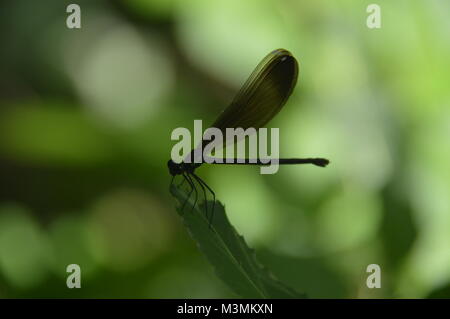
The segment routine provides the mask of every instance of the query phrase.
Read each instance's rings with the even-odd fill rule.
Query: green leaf
[[[191,236],[197,243],[200,250],[215,269],[216,274],[237,294],[244,298],[306,298],[306,295],[297,292],[291,288],[283,284],[272,275],[269,270],[257,261],[254,250],[248,247],[243,237],[239,235],[226,217],[224,206],[216,200],[212,223],[210,224],[205,212],[204,204],[196,205],[192,210],[193,200],[187,198],[187,194],[183,191],[173,185],[170,190],[173,195],[182,205],[187,199],[188,201],[183,210],[177,207],[178,214],[182,217],[184,224]],[[208,200],[208,208],[211,209],[213,202]]]

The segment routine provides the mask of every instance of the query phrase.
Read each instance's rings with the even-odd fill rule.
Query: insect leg
[[[197,175],[193,174],[196,178],[199,183],[204,185],[209,191],[212,195],[213,197],[213,201],[212,212],[210,216],[209,224],[211,225],[213,218],[213,217],[215,206],[216,199],[214,191],[199,177]]]
[[[193,192],[195,187],[194,186],[190,180],[189,181],[187,177],[184,173],[183,175],[184,179],[188,181],[188,183],[191,188],[181,208],[181,214],[183,217],[184,213],[184,209],[186,204],[191,196],[192,192]]]
[[[185,183],[186,178],[183,178],[181,184],[180,182],[177,186],[179,189],[182,185],[183,187],[184,181]],[[184,177],[184,173],[182,176]]]
[[[191,209],[191,214],[196,205],[198,197],[198,193],[196,188],[195,185],[194,180],[193,182],[192,178],[189,173],[186,173],[185,175],[187,180],[193,189],[195,193],[195,198],[194,203]]]
[[[171,182],[169,188],[171,188],[174,182],[175,175],[173,176],[172,177]]]

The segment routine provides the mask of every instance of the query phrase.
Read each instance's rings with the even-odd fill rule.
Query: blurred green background
[[[73,1],[49,0],[44,1],[17,0],[0,3],[0,297],[82,297],[197,298],[236,297],[218,278],[188,235],[174,210],[175,202],[168,193],[170,178],[166,166],[173,143],[169,133],[178,126],[192,128],[194,118],[210,123],[227,104],[256,65],[268,52],[279,47],[289,49],[300,62],[299,84],[285,108],[268,126],[280,128],[282,157],[323,156],[333,161],[326,170],[313,167],[282,167],[276,175],[261,175],[255,167],[201,167],[197,172],[212,187],[225,206],[231,222],[257,251],[259,257],[280,279],[312,297],[373,298],[450,297],[450,17],[450,2],[445,0],[351,1],[171,0],[76,1],[81,7],[82,29],[66,28],[66,6]],[[374,262],[382,268],[382,289],[366,288],[366,267]],[[82,269],[81,289],[66,288],[66,265],[76,263]],[[381,5],[382,29],[368,29],[366,8],[371,2]]]

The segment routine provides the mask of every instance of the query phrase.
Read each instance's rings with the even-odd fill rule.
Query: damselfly
[[[266,125],[283,107],[291,94],[296,84],[298,75],[298,65],[297,61],[290,52],[284,49],[277,49],[268,54],[257,66],[230,104],[219,116],[211,126],[219,129],[225,134],[226,128],[260,128]],[[207,199],[206,192],[210,192],[213,198],[212,210],[208,220],[211,224],[214,211],[215,199],[215,193],[194,171],[206,161],[202,152],[200,161],[195,161],[195,148],[179,163],[175,163],[172,159],[168,161],[169,172],[172,176],[171,186],[173,184],[175,176],[179,175],[183,177],[183,183],[187,182],[190,188],[188,195],[182,206],[182,211],[194,191],[195,198],[192,210],[196,206],[198,196],[196,184],[201,187],[205,200],[206,214],[208,215]],[[277,160],[278,164],[312,164],[324,168],[330,161],[323,158],[281,158]],[[235,159],[232,164],[226,161],[211,164],[259,165],[268,165],[267,161],[257,157],[257,159]],[[203,150],[211,141],[204,138],[199,146]]]

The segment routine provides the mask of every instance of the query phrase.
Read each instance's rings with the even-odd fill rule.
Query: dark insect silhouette
[[[284,49],[277,49],[268,54],[257,66],[230,104],[219,116],[211,126],[220,129],[225,137],[226,128],[241,128],[246,129],[252,127],[256,129],[263,127],[278,113],[285,104],[292,92],[296,84],[298,75],[298,65],[297,61],[290,52]],[[194,162],[194,150],[192,150],[180,164],[170,160],[168,162],[169,171],[172,176],[171,187],[175,177],[179,175],[183,177],[182,184],[187,181],[189,188],[188,195],[182,206],[182,212],[193,191],[195,197],[192,210],[197,203],[198,194],[196,184],[200,186],[204,195],[206,215],[211,226],[215,202],[215,193],[199,176],[195,174],[195,170],[204,163],[203,158],[199,164]],[[324,168],[330,161],[323,158],[290,158],[286,159],[280,158],[277,162],[281,165],[286,164],[312,164]],[[215,163],[211,164],[251,165],[270,165],[266,161],[245,159],[234,159],[233,163]],[[207,190],[213,196],[211,212],[208,219],[208,213]],[[199,144],[203,149],[212,141],[204,140]]]

